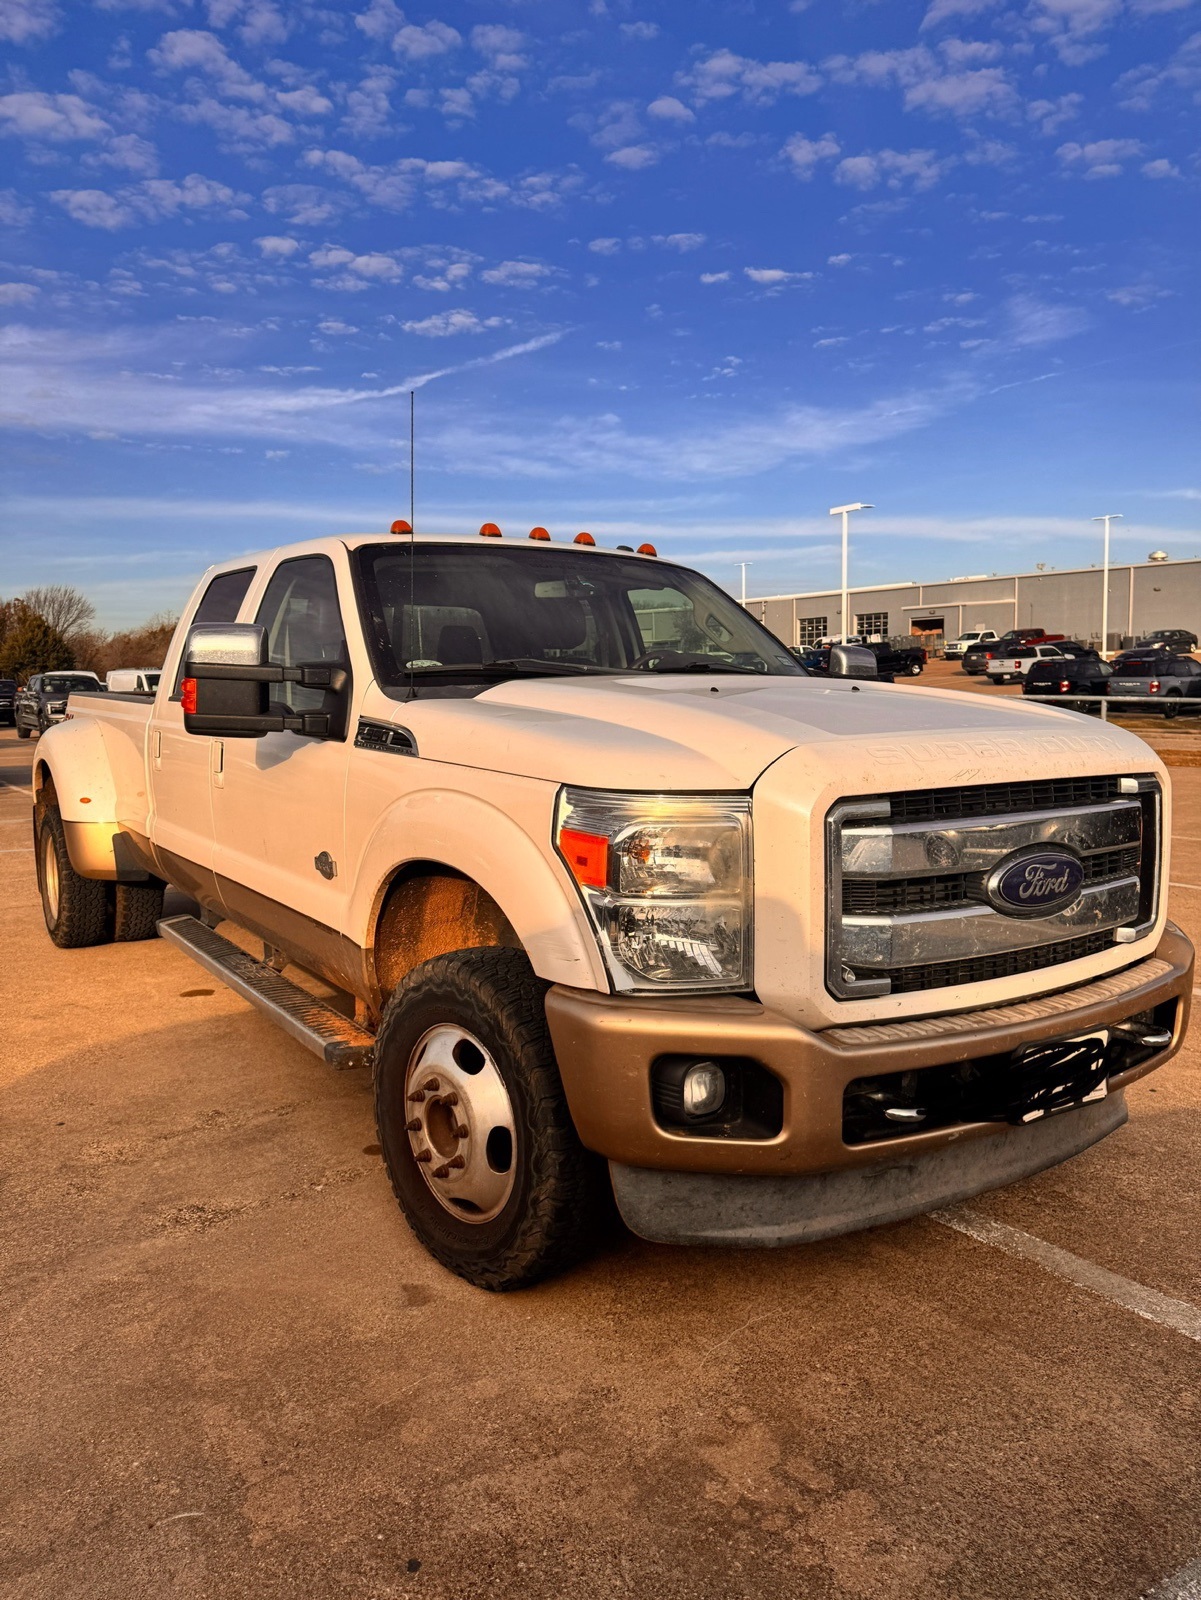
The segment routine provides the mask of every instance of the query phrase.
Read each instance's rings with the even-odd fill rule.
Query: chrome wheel
[[[58,920],[60,904],[60,884],[58,858],[54,839],[49,829],[43,828],[41,836],[41,860],[42,894],[47,922],[52,927]]]
[[[510,1096],[493,1058],[470,1032],[457,1025],[445,1024],[426,1030],[412,1051],[405,1075],[406,1128],[413,1157],[426,1184],[443,1208],[463,1222],[487,1223],[502,1211],[512,1192],[516,1170],[516,1124]]]

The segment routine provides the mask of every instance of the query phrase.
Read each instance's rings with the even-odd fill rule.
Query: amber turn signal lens
[[[406,520],[398,519],[391,524],[390,532],[395,535],[409,534],[413,531],[410,523]]]
[[[197,708],[197,680],[193,678],[184,678],[180,686],[182,712],[186,715],[196,714]]]
[[[480,536],[485,537],[503,537],[500,528],[495,523],[487,522],[482,525],[479,531]]]
[[[590,533],[582,531],[575,536],[574,543],[578,545],[591,546],[595,546],[595,540]]]
[[[606,888],[608,881],[608,858],[609,842],[607,836],[592,834],[565,828],[559,833],[559,846],[565,860],[575,879],[579,885],[601,889]]]
[[[648,556],[657,556],[657,551],[656,547],[649,543],[643,543],[638,548],[637,553]]]

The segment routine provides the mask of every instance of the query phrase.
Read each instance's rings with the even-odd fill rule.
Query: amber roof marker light
[[[536,526],[530,530],[528,537],[532,540],[545,541],[549,541],[551,537],[550,532],[544,527],[540,526]]]
[[[577,545],[590,546],[595,546],[596,541],[590,533],[585,531],[581,531],[574,538],[573,543]]]
[[[642,543],[637,550],[638,554],[646,556],[657,557],[657,549],[653,544],[647,543]]]
[[[498,538],[503,536],[499,526],[491,522],[486,522],[480,527],[479,536],[483,537]]]
[[[396,519],[391,525],[390,532],[394,535],[402,535],[411,534],[413,530],[410,522],[403,519]]]

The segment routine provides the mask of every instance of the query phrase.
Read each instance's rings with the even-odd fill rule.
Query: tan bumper
[[[1109,1079],[1116,1091],[1163,1064],[1178,1049],[1189,1019],[1194,951],[1185,935],[1170,923],[1154,955],[1120,972],[1061,993],[983,1010],[910,1021],[807,1031],[752,1001],[729,999],[665,1001],[625,999],[555,986],[547,994],[547,1015],[571,1112],[584,1145],[609,1159],[627,1166],[681,1172],[771,1175],[828,1172],[913,1158],[965,1140],[1013,1133],[1005,1123],[968,1123],[849,1147],[842,1139],[845,1085],[857,1078],[947,1064],[1010,1051],[1023,1045],[1105,1027],[1173,999],[1178,1000],[1171,1044],[1133,1069]],[[781,1134],[770,1140],[712,1139],[669,1132],[657,1125],[651,1105],[650,1068],[659,1055],[693,1054],[751,1057],[770,1069],[784,1084],[784,1120]]]

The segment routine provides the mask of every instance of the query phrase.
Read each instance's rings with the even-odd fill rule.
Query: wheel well
[[[56,803],[57,798],[54,782],[46,762],[37,762],[34,767],[33,782],[33,788],[35,803],[44,805]]]
[[[400,870],[387,885],[373,940],[375,979],[382,1000],[386,998],[411,970],[427,960],[461,949],[499,946],[521,948],[521,941],[499,905],[478,883],[460,872],[436,862],[416,862]]]

